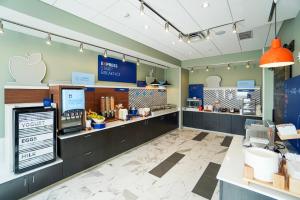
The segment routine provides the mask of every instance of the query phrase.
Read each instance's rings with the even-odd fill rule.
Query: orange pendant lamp
[[[279,38],[276,35],[277,34],[276,31],[276,3],[275,5],[275,39],[273,39],[271,46],[268,51],[265,52],[260,59],[260,67],[265,68],[270,68],[287,66],[295,64],[294,63],[294,59],[293,54],[289,49],[281,47],[281,42]]]

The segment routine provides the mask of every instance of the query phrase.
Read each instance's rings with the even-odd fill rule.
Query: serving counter
[[[266,200],[272,200],[276,199],[281,200],[299,200],[299,198],[274,190],[270,189],[257,185],[253,184],[249,184],[243,180],[244,160],[244,148],[242,144],[243,142],[243,136],[234,136],[234,137],[225,157],[222,164],[217,176],[217,179],[220,180],[220,200],[238,200],[242,199],[247,200],[257,199]]]
[[[261,116],[249,115],[242,115],[238,113],[218,112],[212,112],[200,111],[197,109],[187,108],[183,108],[183,126],[186,127],[215,131],[229,133],[239,135],[245,135],[246,131],[245,130],[245,123],[246,119],[252,119],[261,120],[262,118]]]

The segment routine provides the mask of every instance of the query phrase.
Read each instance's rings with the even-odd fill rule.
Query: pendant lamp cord
[[[277,3],[275,3],[275,38],[277,38]]]

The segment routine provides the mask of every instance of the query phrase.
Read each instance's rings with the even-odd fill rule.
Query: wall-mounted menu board
[[[99,81],[120,82],[132,83],[136,83],[136,79],[137,73],[136,64],[131,62],[124,62],[121,60],[113,58],[106,58],[99,54],[98,59],[98,79]]]
[[[55,109],[52,108],[46,109],[42,107],[34,107],[30,108],[14,108],[15,144],[15,156],[14,169],[15,173],[19,173],[27,171],[46,164],[52,162],[56,159],[56,116]]]

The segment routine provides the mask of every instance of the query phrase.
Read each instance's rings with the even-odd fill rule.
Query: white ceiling
[[[269,32],[270,25],[267,21],[272,3],[272,0],[143,0],[156,10],[184,33],[188,33],[206,29],[223,24],[239,20],[245,20],[238,24],[238,32],[253,30],[253,38],[245,40],[239,41],[237,35],[232,33],[232,27],[231,25],[213,30],[211,36],[211,40],[204,40],[189,44],[187,43],[178,41],[178,32],[172,29],[168,32],[163,31],[165,22],[145,7],[145,15],[141,16],[139,12],[140,2],[136,0],[41,0],[44,2],[80,17],[137,41],[182,60],[220,55],[260,49],[269,44],[274,35],[273,29]],[[294,18],[300,10],[300,0],[280,0],[278,4],[278,30],[284,20]],[[201,5],[204,1],[209,3],[209,8],[202,8]],[[222,35],[215,35],[214,33],[221,30],[227,31]],[[144,28],[147,24],[148,29]],[[124,16],[129,15],[129,17]]]

